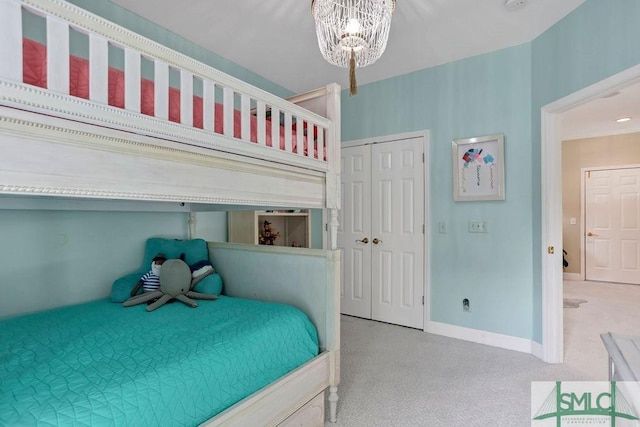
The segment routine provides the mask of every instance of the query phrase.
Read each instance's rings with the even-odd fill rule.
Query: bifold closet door
[[[372,300],[372,319],[420,329],[424,328],[424,308],[423,304],[424,286],[424,183],[423,144],[420,138],[373,145],[371,159],[371,202]]]
[[[422,137],[404,140],[342,148],[342,208],[339,220],[338,246],[343,249],[341,311],[345,314],[422,329],[424,325],[424,247],[425,237],[423,233],[424,215],[424,172],[423,155],[424,143]]]
[[[338,247],[342,249],[341,312],[349,315],[371,319],[371,244],[370,240],[371,224],[371,150],[369,145],[353,147],[346,147],[341,150],[342,156],[342,184],[341,188],[342,202],[339,218]]]

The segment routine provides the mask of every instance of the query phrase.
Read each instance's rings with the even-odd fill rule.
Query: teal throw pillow
[[[217,273],[213,273],[208,275],[202,279],[194,286],[193,290],[197,292],[216,295],[220,295],[223,289],[223,285],[221,276]]]

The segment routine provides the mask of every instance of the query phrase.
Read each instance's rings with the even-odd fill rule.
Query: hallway
[[[573,369],[584,373],[586,377],[596,380],[608,380],[607,353],[599,334],[610,332],[623,335],[640,335],[640,286],[634,285],[598,282],[568,281],[564,280],[564,298],[574,300],[586,300],[576,308],[564,308],[564,363]]]

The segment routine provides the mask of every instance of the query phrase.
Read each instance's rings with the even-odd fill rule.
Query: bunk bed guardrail
[[[333,121],[224,73],[61,0],[0,0],[0,105],[126,131],[234,154],[249,156],[323,172],[330,172],[337,166],[339,131]],[[31,13],[43,17],[46,22],[46,89],[24,83],[22,13]],[[88,101],[69,94],[70,52],[69,40],[72,30],[88,37]],[[124,108],[109,105],[109,46],[122,50],[124,58]],[[140,63],[145,60],[153,63],[153,117],[141,112],[142,75]],[[171,89],[179,91],[179,123],[170,120]],[[179,88],[170,88],[170,73],[179,74]],[[194,104],[194,96],[201,95],[202,103]],[[194,124],[194,116],[201,116],[201,124]],[[329,90],[339,91],[338,85],[328,85]],[[200,93],[194,92],[194,82]]]

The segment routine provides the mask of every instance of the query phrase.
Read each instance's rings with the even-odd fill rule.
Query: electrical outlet
[[[466,298],[462,300],[463,311],[467,312],[471,312],[470,300],[467,298]]]
[[[469,232],[472,233],[487,233],[488,231],[487,226],[487,222],[486,221],[476,220],[469,220]]]

